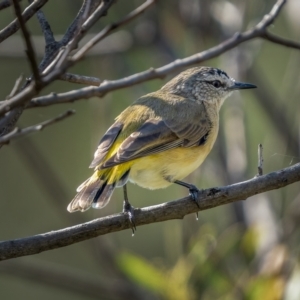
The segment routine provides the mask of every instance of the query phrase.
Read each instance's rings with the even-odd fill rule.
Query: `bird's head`
[[[196,67],[188,69],[181,73],[170,81],[164,86],[163,85],[162,90],[188,98],[197,101],[203,101],[215,103],[220,107],[226,98],[235,90],[256,88],[256,86],[252,84],[239,82],[230,77],[223,71],[219,69],[210,67]]]

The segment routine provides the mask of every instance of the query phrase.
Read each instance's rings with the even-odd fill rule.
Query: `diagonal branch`
[[[10,0],[3,0],[0,4],[0,10],[2,10],[11,6],[12,5],[12,1]],[[20,2],[23,0],[18,0],[16,1]]]
[[[95,86],[99,86],[102,81],[99,78],[95,77],[86,76],[75,74],[69,73],[65,73],[59,77],[59,80],[66,81],[73,83],[89,85]]]
[[[121,26],[125,25],[126,24],[141,14],[152,5],[154,4],[156,0],[147,0],[147,1],[137,8],[131,12],[125,17],[121,20],[115,23],[111,24],[106,27],[98,34],[82,47],[71,59],[73,62],[80,60],[85,54],[88,51],[96,44],[100,41],[104,39],[107,35]]]
[[[278,44],[286,47],[293,48],[299,50],[300,50],[300,43],[294,42],[296,41],[286,39],[273,34],[267,31],[265,31],[265,32],[262,36],[263,39],[267,40],[276,44]]]
[[[26,27],[25,23],[22,16],[20,5],[18,0],[12,0],[16,16],[19,22],[19,25],[21,29],[25,41],[26,47],[26,52],[28,59],[30,63],[31,69],[32,70],[35,81],[35,85],[36,89],[38,89],[40,84],[40,76],[37,63],[36,61],[36,57],[29,32]]]
[[[26,8],[22,14],[22,19],[23,17],[24,22],[27,22],[36,12],[37,11],[49,1],[47,0],[36,0]],[[20,25],[17,19],[16,19],[10,23],[10,24],[0,31],[0,43],[19,30],[20,26]]]
[[[60,121],[74,114],[76,112],[73,110],[69,110],[55,118],[51,119],[35,125],[22,129],[16,128],[12,131],[4,136],[0,137],[0,145],[6,144],[10,142],[10,141],[31,133],[43,130],[44,128]]]
[[[197,199],[197,204],[188,197],[158,205],[135,210],[135,225],[138,226],[175,219],[182,219],[186,215],[244,199],[263,192],[284,187],[295,182],[300,181],[300,162],[290,167],[242,182],[227,186],[207,189],[200,194]],[[66,246],[109,233],[127,229],[131,226],[126,215],[119,213],[67,228],[25,238],[0,242],[0,260],[5,260],[22,256],[36,254],[41,252]]]

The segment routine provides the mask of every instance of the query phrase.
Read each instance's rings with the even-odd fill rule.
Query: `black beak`
[[[229,90],[233,90],[244,89],[249,89],[256,88],[258,87],[254,85],[249,83],[235,82],[234,85],[233,85],[227,89]]]

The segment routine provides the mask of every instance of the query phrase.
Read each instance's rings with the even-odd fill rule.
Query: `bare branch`
[[[57,117],[43,122],[23,129],[16,128],[12,131],[4,136],[0,137],[0,145],[6,144],[8,143],[12,140],[21,137],[30,133],[43,130],[46,127],[53,124],[58,122],[74,114],[76,112],[73,110],[68,110],[68,111],[62,114]]]
[[[12,5],[12,1],[10,0],[3,0],[0,4],[0,10],[2,10],[11,6]],[[18,0],[18,2],[20,2],[23,0]]]
[[[259,144],[258,147],[258,172],[257,176],[262,176],[263,174],[263,148],[262,144]]]
[[[174,219],[181,219],[186,215],[244,199],[263,192],[284,187],[295,182],[300,181],[300,162],[290,167],[274,172],[254,178],[250,180],[223,187],[210,188],[202,191],[197,200],[197,204],[188,197],[158,205],[135,210],[135,222],[136,226],[159,222]],[[22,256],[36,254],[41,252],[66,246],[92,238],[113,232],[129,229],[131,226],[126,215],[119,213],[67,228],[25,238],[0,242],[0,260],[4,260]]]
[[[111,5],[116,1],[114,0],[109,0],[107,1],[103,1],[87,20],[79,19],[78,18],[78,22],[83,23],[81,28],[78,27],[73,39],[70,41],[65,50],[62,56],[58,62],[57,63],[56,68],[57,72],[63,73],[61,71],[66,69],[72,65],[70,60],[66,60],[72,50],[76,48],[79,42],[87,32],[96,22],[99,18],[106,14]],[[55,72],[53,72],[54,74],[51,74],[50,78],[54,76],[55,77]],[[81,15],[85,15],[84,11]]]
[[[22,75],[18,77],[11,92],[10,93],[7,97],[7,99],[9,99],[16,95],[20,90],[21,88],[21,86],[23,79],[24,76]]]
[[[46,46],[46,50],[52,43],[52,45],[56,43],[53,32],[52,33],[51,27],[46,18],[42,10],[38,10],[36,14],[42,30],[45,40]]]
[[[263,17],[262,21],[257,24],[256,28],[259,30],[264,30],[271,25],[278,16],[281,10],[286,3],[286,0],[277,0],[277,1],[273,7],[272,8],[270,12]]]
[[[262,38],[264,38],[264,39],[274,43],[277,44],[290,48],[294,48],[295,49],[300,50],[300,43],[298,43],[294,41],[282,38],[271,33],[267,31],[266,30],[263,36],[262,34]]]
[[[86,76],[75,74],[69,73],[65,73],[59,77],[60,80],[67,81],[73,83],[89,85],[95,86],[99,86],[102,81],[99,78]]]
[[[261,22],[248,31],[241,33],[237,33],[230,38],[216,46],[204,51],[182,59],[178,59],[166,65],[156,69],[151,68],[145,71],[117,80],[109,81],[105,81],[98,87],[88,87],[64,93],[47,95],[32,100],[28,107],[45,106],[67,102],[71,102],[82,99],[86,99],[95,96],[102,97],[107,93],[119,89],[134,85],[146,81],[157,78],[162,78],[170,73],[194,64],[197,64],[220,55],[245,42],[258,37],[264,37],[267,27],[272,23],[282,7],[285,1],[281,0],[275,4],[270,13],[265,16]],[[74,55],[73,59],[79,59],[81,51],[88,46],[84,46],[82,49]],[[96,38],[94,37],[91,41],[92,41]]]
[[[25,23],[26,22],[36,13],[37,9],[38,10],[48,2],[48,0],[36,0],[26,8],[22,14],[22,17]],[[0,43],[19,30],[20,26],[20,25],[17,19],[16,19],[10,23],[10,24],[0,31]]]
[[[128,15],[118,22],[111,24],[106,27],[98,34],[81,48],[71,59],[74,62],[80,60],[85,54],[88,51],[96,44],[117,28],[126,24],[141,14],[153,4],[154,4],[156,0],[147,0],[147,1],[137,8],[128,14]]]
[[[40,80],[40,76],[37,63],[36,61],[36,57],[34,49],[32,44],[30,35],[28,30],[27,29],[21,13],[21,9],[19,3],[20,2],[16,0],[12,0],[16,16],[19,22],[20,27],[25,41],[26,47],[26,52],[28,59],[30,63],[31,69],[32,70],[35,82],[35,88],[37,89],[39,88]]]

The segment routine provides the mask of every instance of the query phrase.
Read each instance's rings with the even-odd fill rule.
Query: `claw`
[[[197,203],[196,201],[200,192],[200,191],[197,187],[193,186],[190,186],[189,191],[189,193],[192,199]],[[199,206],[198,203],[197,205]]]
[[[183,186],[189,189],[189,194],[192,199],[197,204],[198,208],[200,208],[199,203],[198,205],[197,199],[199,195],[201,192],[197,187],[191,184],[186,183],[178,180],[177,180],[173,182],[179,185]],[[196,214],[196,218],[198,221],[198,211]]]
[[[198,208],[200,208],[199,203],[198,205],[197,199],[199,195],[199,194],[201,191],[195,186],[191,185],[189,189],[189,193],[194,202],[197,204]],[[199,220],[198,216],[198,212],[196,212],[196,218],[197,222]]]
[[[134,220],[134,208],[129,202],[125,201],[124,200],[123,209],[123,213],[127,214],[128,216],[129,221],[131,225],[132,232],[132,236],[134,236],[136,229],[137,231],[136,226]]]

